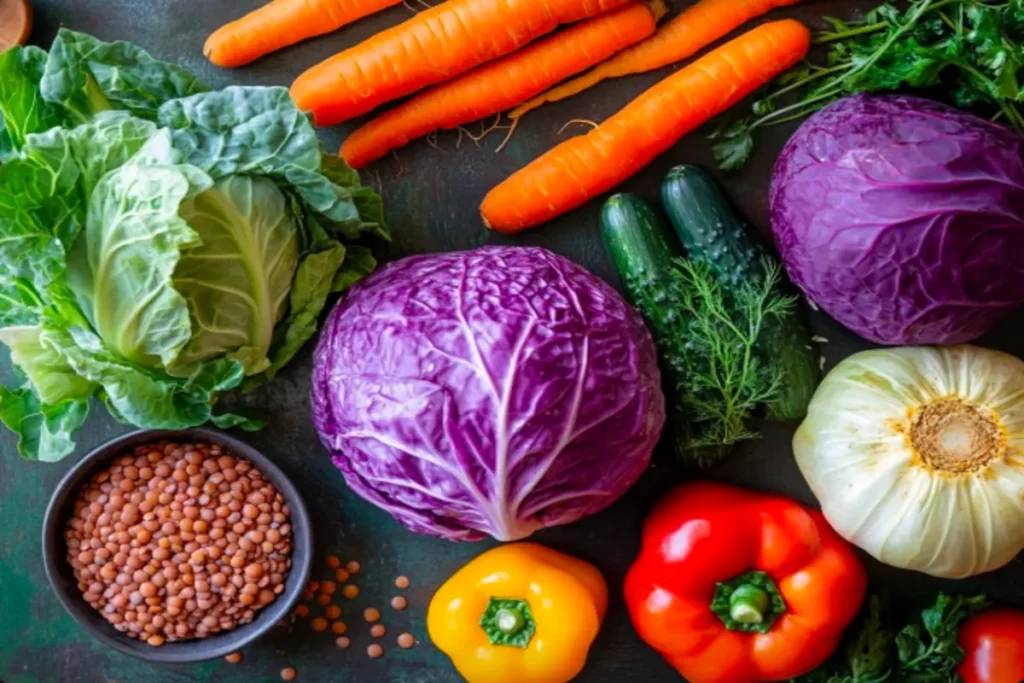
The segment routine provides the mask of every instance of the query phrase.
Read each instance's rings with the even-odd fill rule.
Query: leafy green
[[[266,370],[271,362],[268,358],[275,327],[287,310],[289,290],[294,293],[293,279],[300,257],[298,233],[284,195],[270,178],[232,175],[220,180],[210,189],[183,203],[180,214],[198,235],[199,243],[185,250],[174,276],[174,288],[189,301],[193,333],[182,355],[170,368],[173,374],[188,374],[195,364],[220,355],[241,351],[237,356],[249,375]]]
[[[965,620],[987,607],[990,603],[983,596],[967,597],[956,597],[940,594],[933,606],[920,612],[920,623],[914,622],[907,625],[897,634],[896,641],[901,679],[911,683],[941,683],[958,680],[954,670],[962,663],[965,654],[958,642],[958,628]]]
[[[283,88],[230,88],[215,93],[182,68],[159,61],[129,43],[106,43],[76,32],[60,31],[50,52],[17,48],[0,56],[0,337],[25,383],[0,390],[0,419],[17,434],[23,457],[52,461],[69,454],[92,397],[100,399],[117,420],[145,428],[183,428],[210,422],[222,427],[259,428],[263,422],[215,408],[221,394],[277,373],[313,334],[331,292],[345,289],[377,265],[366,246],[346,244],[369,234],[387,238],[380,201],[338,157],[324,154],[308,117],[297,109]]]
[[[1021,110],[1021,70],[1024,65],[1024,0],[911,0],[905,3],[886,3],[866,14],[862,20],[849,22],[829,17],[831,29],[818,36],[816,42],[828,48],[823,64],[806,64],[783,75],[769,91],[754,103],[751,117],[725,123],[713,133],[715,155],[724,170],[742,167],[754,148],[754,134],[757,129],[802,119],[832,102],[854,93],[916,89],[942,95],[954,105],[974,110],[1024,130],[1024,114]],[[779,104],[794,94],[797,100],[789,104]]]
[[[957,671],[965,655],[958,643],[958,631],[963,622],[989,605],[985,596],[955,597],[940,593],[929,607],[914,613],[901,625],[891,629],[887,623],[883,602],[879,596],[872,596],[860,621],[851,631],[852,637],[841,658],[799,679],[800,683],[948,683],[962,683]]]
[[[45,100],[62,106],[75,122],[85,122],[101,111],[112,109],[125,110],[140,118],[155,120],[159,109],[166,101],[208,91],[208,87],[192,74],[178,66],[157,60],[140,48],[124,41],[108,43],[82,33],[61,29],[53,42],[39,86]]]
[[[27,134],[44,132],[63,123],[63,117],[58,109],[43,99],[38,86],[48,57],[44,51],[36,47],[20,47],[16,46],[0,54],[0,131],[0,164],[7,161],[23,146]]]
[[[789,315],[795,300],[779,294],[780,266],[765,260],[765,277],[755,285],[747,282],[737,284],[734,295],[727,294],[706,262],[678,258],[654,282],[633,282],[628,286],[637,306],[659,341],[662,360],[673,368],[672,376],[680,378],[669,390],[683,410],[688,433],[679,435],[678,442],[688,458],[700,465],[707,465],[725,454],[724,447],[757,436],[747,426],[756,411],[776,399],[781,385],[781,373],[757,354],[756,343],[769,319]]]

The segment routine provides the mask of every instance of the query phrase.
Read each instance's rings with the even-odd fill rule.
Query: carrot
[[[728,43],[665,79],[639,96],[619,112],[585,135],[566,140],[519,171],[488,193],[480,208],[486,226],[500,232],[514,233],[551,219],[583,204],[591,198],[612,188],[637,172],[687,134],[713,117],[733,106],[783,71],[794,65],[806,54],[811,42],[809,31],[798,21],[785,20],[763,25]]]
[[[341,147],[340,154],[353,168],[360,168],[417,138],[439,129],[449,129],[502,112],[550,86],[607,58],[616,52],[654,33],[658,20],[668,10],[662,0],[654,0],[648,4],[634,2],[574,25],[546,39],[523,48],[503,58],[483,65],[452,80],[421,93],[356,130]]]
[[[584,91],[606,79],[647,72],[687,59],[749,21],[773,9],[794,4],[802,0],[700,0],[667,23],[652,37],[619,54],[588,72],[535,97],[509,113],[509,118],[515,120],[546,103],[562,100]]]
[[[629,0],[448,0],[317,65],[300,75],[291,88],[292,98],[301,109],[312,112],[317,125],[332,125],[365,113],[384,103],[453,77],[481,64],[509,53],[564,24],[582,20],[625,4]]]
[[[306,39],[331,32],[346,25],[399,3],[403,0],[271,0],[271,2],[220,28],[209,37],[204,46],[204,53],[213,64],[223,67],[238,67],[278,50]]]

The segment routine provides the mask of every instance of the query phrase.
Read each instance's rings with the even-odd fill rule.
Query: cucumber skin
[[[685,247],[690,258],[707,264],[726,291],[736,291],[743,283],[758,284],[764,281],[766,273],[762,259],[769,256],[747,233],[746,223],[735,212],[716,181],[703,170],[690,166],[679,166],[669,171],[661,187],[662,203],[676,234]],[[781,373],[783,380],[777,400],[767,407],[768,418],[775,420],[791,420],[803,418],[821,377],[817,353],[812,346],[809,333],[796,310],[783,318],[772,318],[766,322],[757,346],[764,360]]]
[[[685,371],[678,361],[682,356],[677,346],[685,343],[678,333],[678,313],[667,305],[670,300],[670,279],[675,259],[682,255],[669,228],[648,203],[634,194],[614,194],[605,202],[600,215],[601,236],[622,283],[627,301],[642,314],[658,347],[664,387],[674,414],[672,433],[676,450],[683,454],[687,453],[688,430],[680,394],[684,385]]]

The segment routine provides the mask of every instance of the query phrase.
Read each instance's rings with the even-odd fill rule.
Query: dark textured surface
[[[335,648],[332,634],[312,633],[306,620],[274,632],[245,650],[245,662],[233,666],[221,661],[189,666],[146,665],[95,642],[66,614],[45,580],[38,541],[47,497],[76,456],[56,465],[18,461],[10,435],[0,437],[0,678],[5,683],[138,681],[174,683],[209,681],[275,681],[281,668],[294,665],[301,681],[451,683],[459,680],[448,661],[427,642],[423,615],[432,592],[448,575],[491,544],[455,544],[408,533],[386,515],[350,493],[313,432],[307,409],[311,352],[310,347],[268,387],[243,401],[273,418],[263,433],[241,436],[275,460],[299,487],[313,516],[317,550],[314,571],[326,579],[323,557],[330,553],[362,561],[357,601],[341,600],[354,647],[345,651]],[[524,119],[507,151],[495,155],[500,132],[476,146],[468,137],[442,133],[433,148],[423,140],[370,167],[363,176],[382,191],[395,237],[391,256],[469,248],[487,243],[536,244],[565,255],[615,283],[598,237],[596,202],[555,222],[510,240],[483,230],[476,209],[488,188],[577,128],[560,129],[570,119],[603,119],[668,71],[606,83],[583,96],[549,107]],[[130,39],[164,59],[176,60],[214,84],[287,84],[307,66],[408,16],[410,10],[401,5],[351,27],[232,72],[208,67],[201,55],[203,40],[215,27],[257,5],[259,0],[38,0],[34,42],[47,47],[60,24],[108,39]],[[581,683],[633,682],[669,683],[679,676],[635,636],[620,596],[621,580],[638,547],[640,524],[655,497],[690,475],[663,455],[627,495],[608,510],[570,526],[537,533],[534,539],[598,564],[612,588],[611,607]],[[762,440],[744,445],[713,476],[733,483],[786,493],[810,504],[814,501],[795,467],[789,445],[794,425],[766,426]],[[873,585],[908,598],[938,588],[967,592],[983,590],[1000,599],[1024,605],[1020,559],[996,574],[958,583],[943,582],[867,562]],[[765,231],[770,168],[789,131],[778,131],[762,144],[749,168],[725,180],[733,198],[758,227]],[[710,163],[709,147],[701,134],[693,134],[623,186],[654,200],[661,177],[674,163]],[[812,321],[829,365],[866,345],[818,313]],[[817,0],[780,14],[813,20],[823,14],[845,15],[878,4],[872,0]],[[96,406],[79,439],[79,454],[126,429],[106,416],[101,406]],[[369,660],[364,652],[371,639],[360,612],[371,604],[381,609],[388,632],[383,659]],[[1021,354],[1024,347],[1011,323],[1005,324],[984,343]],[[386,604],[396,592],[393,577],[404,573],[410,577],[409,610],[396,614]],[[408,629],[421,641],[411,651],[398,650],[393,638]],[[352,126],[323,131],[323,140],[333,149]]]

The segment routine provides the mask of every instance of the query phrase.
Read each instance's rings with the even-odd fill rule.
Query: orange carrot
[[[734,105],[804,57],[812,41],[809,32],[800,22],[785,20],[763,25],[715,50],[652,87],[602,124],[588,133],[563,142],[519,171],[488,193],[480,208],[486,226],[500,232],[514,233],[546,221],[579,206],[630,177],[697,127]]]
[[[535,97],[509,113],[509,118],[516,119],[546,103],[562,100],[588,89],[606,79],[647,72],[687,59],[749,21],[773,9],[794,4],[802,0],[699,0],[663,26],[654,36],[619,54],[588,72]]]
[[[658,20],[668,10],[662,0],[654,0],[648,4],[635,2],[574,25],[556,34],[421,93],[356,130],[342,145],[340,154],[353,168],[360,168],[415,139],[439,129],[450,129],[504,111],[568,77],[609,57],[616,52],[654,33]]]
[[[271,0],[271,2],[220,28],[209,37],[204,46],[204,53],[213,64],[222,67],[238,67],[278,50],[306,39],[334,31],[341,27],[400,3],[403,0]]]
[[[479,65],[507,54],[564,24],[582,20],[625,4],[629,0],[448,0],[317,65],[300,75],[291,88],[292,98],[301,109],[312,112],[317,125],[332,125],[365,113],[384,103],[453,77]]]

